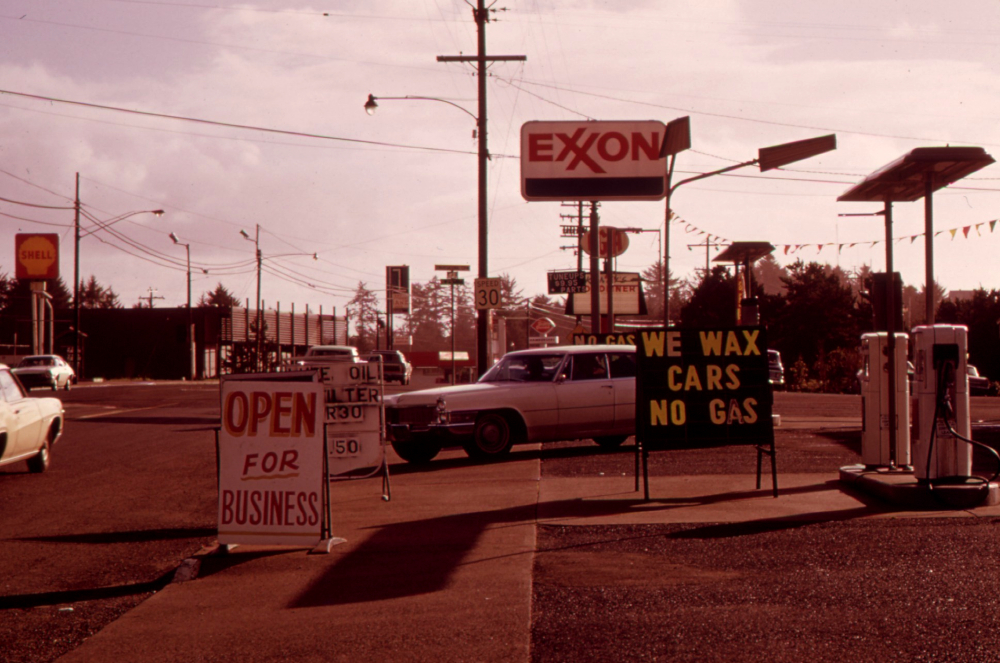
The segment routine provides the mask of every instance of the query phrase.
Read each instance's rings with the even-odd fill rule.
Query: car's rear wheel
[[[469,456],[475,459],[486,460],[495,459],[508,453],[513,445],[514,436],[511,424],[507,417],[498,413],[486,413],[479,416],[475,425],[473,440],[463,445],[464,449]]]
[[[46,439],[36,455],[27,460],[28,470],[33,473],[40,473],[45,472],[48,468],[50,460],[49,445],[49,441]]]
[[[70,391],[71,390],[72,380],[71,378],[67,378],[64,385],[63,389],[66,391]]]
[[[438,455],[441,449],[440,444],[411,442],[394,442],[391,443],[394,451],[404,460],[410,463],[419,464],[428,462]]]
[[[595,443],[602,448],[607,449],[614,449],[620,447],[629,437],[625,435],[620,435],[616,436],[605,436],[593,438]]]

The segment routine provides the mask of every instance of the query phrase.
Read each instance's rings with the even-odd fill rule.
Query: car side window
[[[637,373],[636,361],[636,357],[634,353],[615,353],[609,355],[610,373],[612,378],[623,378],[636,377]]]
[[[573,381],[588,380],[607,379],[608,375],[606,359],[604,354],[592,353],[594,354],[577,354],[573,356],[573,363],[571,375]]]
[[[4,400],[8,402],[13,402],[25,398],[25,395],[21,388],[10,373],[5,370],[0,372],[0,392],[2,392]]]

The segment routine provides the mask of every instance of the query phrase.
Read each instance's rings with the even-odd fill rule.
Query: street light
[[[184,246],[186,250],[187,266],[187,325],[186,340],[188,356],[188,375],[189,379],[193,380],[195,376],[195,354],[193,344],[193,325],[191,277],[190,243],[182,243],[173,231],[169,235],[174,244]]]
[[[420,100],[441,102],[458,109],[477,121],[478,157],[478,278],[488,278],[488,256],[487,173],[487,164],[489,157],[486,140],[486,122],[485,91],[484,84],[480,89],[479,117],[461,106],[445,99],[421,96],[385,97],[376,97],[370,93],[364,107],[367,114],[373,115],[378,107],[376,100]],[[477,312],[477,376],[482,376],[488,365],[487,310],[483,308]],[[485,75],[481,75],[481,79],[485,80]]]
[[[682,185],[752,165],[759,165],[761,172],[773,169],[836,149],[836,138],[834,134],[758,149],[758,158],[724,168],[690,177],[670,185],[677,153],[691,148],[689,117],[683,117],[668,123],[660,153],[660,158],[670,157],[667,169],[664,248],[664,290],[665,294],[664,319],[664,327],[669,327],[669,225],[672,217],[671,202],[672,192]]]
[[[105,223],[97,221],[98,227],[81,236],[80,218],[82,209],[79,192],[80,176],[76,173],[76,188],[74,204],[74,293],[73,300],[75,325],[74,336],[74,355],[73,359],[74,369],[78,379],[83,377],[80,364],[81,346],[81,333],[80,280],[80,241],[82,237],[92,234],[98,230],[105,229],[115,223],[135,215],[149,213],[158,217],[164,215],[164,209],[129,212],[114,218]]]

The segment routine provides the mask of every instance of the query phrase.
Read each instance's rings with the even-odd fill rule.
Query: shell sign
[[[15,277],[20,280],[47,280],[59,278],[59,234],[25,234],[15,234],[16,260]]]

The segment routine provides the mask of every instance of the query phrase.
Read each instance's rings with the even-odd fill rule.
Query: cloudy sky
[[[476,122],[458,109],[435,101],[384,100],[372,118],[362,110],[367,97],[435,96],[476,113],[476,73],[469,64],[436,62],[436,56],[476,53],[472,7],[463,0],[377,0],[298,4],[290,0],[4,0],[0,13],[0,199],[0,238],[0,272],[13,273],[15,232],[59,232],[64,280],[73,282],[73,215],[72,206],[78,172],[84,217],[80,272],[114,288],[126,307],[153,293],[155,306],[181,306],[186,298],[185,253],[168,235],[190,244],[195,299],[221,282],[241,300],[257,297],[253,241],[258,228],[265,265],[262,297],[268,307],[342,311],[359,282],[382,291],[386,265],[410,265],[411,281],[428,281],[440,263],[477,264]],[[574,209],[555,202],[525,202],[520,193],[519,133],[523,123],[534,120],[662,120],[690,116],[693,146],[677,158],[675,180],[756,158],[758,148],[835,132],[839,149],[773,172],[750,167],[678,188],[672,199],[679,220],[670,226],[672,272],[686,278],[705,265],[705,249],[687,245],[764,240],[776,244],[779,263],[802,260],[885,270],[884,230],[880,217],[841,217],[837,214],[878,211],[880,204],[838,203],[835,198],[864,176],[919,146],[974,145],[1000,155],[1000,4],[996,0],[803,2],[799,0],[616,1],[606,0],[508,0],[497,3],[486,36],[490,55],[526,55],[526,62],[498,62],[489,68],[489,272],[513,275],[526,294],[545,293],[545,272],[577,265],[559,226]],[[947,289],[999,288],[1000,206],[1000,166],[991,166],[935,196],[935,275]],[[923,203],[895,205],[895,263],[907,284],[924,285]],[[601,206],[602,225],[663,229],[663,202],[606,203]],[[617,268],[639,272],[656,261],[661,233],[635,235]],[[166,215],[134,214],[103,231],[95,223],[161,207]]]

